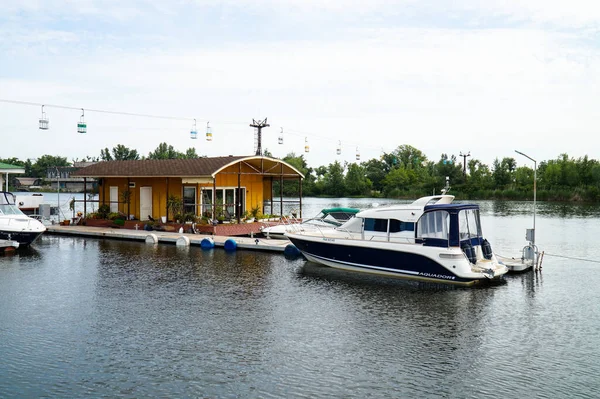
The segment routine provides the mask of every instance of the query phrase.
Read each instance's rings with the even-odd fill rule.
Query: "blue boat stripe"
[[[349,262],[337,260],[337,259],[334,260],[320,256],[309,253],[310,256],[328,261],[335,263],[346,264],[354,267],[363,268],[374,269],[396,273],[404,273],[414,275],[419,275],[419,272],[399,269],[386,268],[384,267],[366,265]]]

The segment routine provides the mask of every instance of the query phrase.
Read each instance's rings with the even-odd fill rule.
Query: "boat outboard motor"
[[[469,243],[466,242],[461,244],[461,248],[465,254],[471,264],[476,264],[476,254],[473,246]]]
[[[487,239],[483,239],[481,246],[484,258],[489,260],[491,259],[493,254],[492,250],[491,245]]]

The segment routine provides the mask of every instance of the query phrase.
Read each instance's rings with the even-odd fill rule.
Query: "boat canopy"
[[[14,194],[9,192],[4,191],[0,191],[0,205],[14,205],[15,203],[15,198]]]
[[[482,237],[481,225],[479,215],[479,206],[475,204],[440,204],[438,205],[429,205],[425,207],[424,212],[417,224],[417,239],[426,245],[443,247],[448,246],[459,246],[467,242],[472,245],[481,245]]]
[[[346,213],[355,214],[359,212],[360,210],[355,208],[335,207],[333,208],[327,208],[320,211],[324,214],[341,213]]]
[[[479,206],[475,204],[456,204],[439,204],[429,205],[425,206],[424,210],[425,212],[433,210],[446,210],[451,213],[456,213],[461,210],[468,209],[479,209]]]

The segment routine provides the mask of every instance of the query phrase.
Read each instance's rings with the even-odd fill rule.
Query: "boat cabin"
[[[451,204],[445,203],[415,207],[411,205],[371,209],[360,212],[337,230],[361,234],[363,240],[397,242],[412,242],[428,246],[445,247],[461,247],[465,245],[477,246],[482,244],[482,233],[478,205],[470,204]]]

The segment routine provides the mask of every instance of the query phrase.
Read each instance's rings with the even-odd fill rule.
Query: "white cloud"
[[[353,162],[356,145],[364,161],[403,144],[414,145],[435,160],[442,153],[456,154],[470,149],[474,157],[490,165],[495,157],[513,156],[514,147],[536,150],[540,159],[554,158],[561,152],[600,158],[587,137],[599,123],[594,107],[600,69],[598,47],[586,42],[596,18],[594,8],[586,14],[575,11],[565,14],[574,27],[562,20],[555,22],[560,9],[554,2],[545,9],[537,2],[520,4],[460,2],[452,8],[459,20],[472,20],[482,15],[500,15],[515,21],[526,21],[520,26],[434,26],[441,21],[435,19],[416,27],[358,24],[317,40],[319,28],[316,23],[306,23],[311,35],[250,42],[234,35],[221,43],[218,37],[173,45],[178,39],[162,29],[151,34],[134,29],[125,32],[101,31],[78,32],[42,24],[36,30],[18,29],[12,38],[30,51],[13,50],[11,75],[0,80],[0,98],[147,114],[184,116],[197,119],[200,133],[209,119],[215,131],[214,143],[188,140],[191,121],[169,121],[89,113],[89,134],[77,135],[73,128],[79,112],[52,110],[52,134],[65,135],[62,141],[36,131],[37,108],[16,112],[19,107],[0,104],[0,133],[10,126],[36,138],[26,150],[40,155],[51,149],[68,152],[70,157],[98,155],[100,148],[125,144],[145,155],[165,140],[181,150],[194,144],[207,155],[252,153],[252,130],[247,126],[251,119],[268,116],[273,127],[265,132],[265,146],[277,155],[303,151],[305,135],[309,137],[311,152],[305,155],[313,167],[334,161],[338,139],[345,147],[343,159]],[[267,6],[302,21],[308,11],[323,17],[406,10],[416,15],[430,15],[439,3],[395,2],[371,2],[359,10],[346,2],[291,2],[284,6],[267,1],[220,2],[221,8],[251,6],[252,12]],[[75,14],[97,13],[112,19],[111,13],[136,15],[120,8],[102,7],[102,3],[89,2],[76,8]],[[162,12],[153,14],[162,3],[146,3],[143,11],[150,19],[171,18]],[[289,133],[284,146],[278,146],[275,141],[281,126]],[[59,14],[69,7],[50,2],[43,7],[56,6]],[[24,3],[26,7],[44,12],[39,3]],[[139,46],[124,47],[124,35]],[[173,4],[172,13],[190,5]],[[56,46],[55,55],[46,49]],[[287,12],[297,8],[298,15]],[[552,23],[552,30],[542,25]]]

